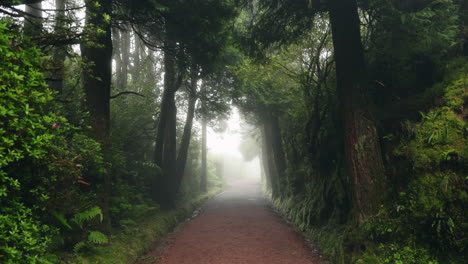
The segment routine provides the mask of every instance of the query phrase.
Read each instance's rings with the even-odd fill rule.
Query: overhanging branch
[[[139,93],[130,91],[124,91],[110,97],[110,99],[114,99],[119,97],[120,96],[128,94],[130,94],[142,97],[146,98],[145,97],[145,96]]]

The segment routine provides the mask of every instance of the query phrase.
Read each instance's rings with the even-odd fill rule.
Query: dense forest
[[[224,164],[207,151],[207,128],[222,131],[233,108],[238,109],[247,127],[240,150],[247,161],[260,156],[264,191],[277,209],[318,246],[331,263],[460,264],[468,262],[468,0],[458,0],[53,0],[1,0],[0,5],[0,263],[10,264],[93,263],[131,263],[149,247],[150,242],[189,215],[204,200],[221,191],[225,185],[220,168]]]

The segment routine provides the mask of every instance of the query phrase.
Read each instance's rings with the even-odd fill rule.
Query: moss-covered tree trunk
[[[336,66],[337,86],[345,148],[348,170],[354,184],[355,199],[357,210],[356,216],[361,221],[376,211],[382,199],[383,195],[385,176],[378,136],[375,122],[370,110],[370,105],[366,95],[368,83],[366,77],[364,55],[360,34],[360,23],[357,8],[356,0],[330,0],[330,20],[332,28]]]

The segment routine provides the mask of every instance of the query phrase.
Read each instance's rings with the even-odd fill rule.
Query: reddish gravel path
[[[225,192],[219,195],[205,204],[199,216],[183,224],[163,245],[168,248],[160,259],[157,255],[161,255],[161,249],[157,249],[141,259],[137,264],[147,264],[151,263],[166,264],[295,264],[322,264],[315,250],[310,249],[305,243],[301,236],[271,210],[267,200],[262,197],[259,185],[244,183],[236,184]]]

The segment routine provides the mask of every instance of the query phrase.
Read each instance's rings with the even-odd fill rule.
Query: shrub
[[[10,264],[49,263],[44,256],[49,242],[49,236],[53,230],[39,221],[33,210],[38,208],[25,205],[24,196],[33,197],[39,201],[48,199],[47,193],[43,192],[41,188],[25,188],[21,175],[10,172],[22,162],[33,162],[44,158],[47,152],[47,147],[53,142],[55,135],[54,130],[63,119],[49,111],[49,106],[53,98],[52,93],[47,87],[43,75],[40,71],[41,55],[37,49],[25,46],[20,42],[18,34],[13,32],[11,23],[0,20],[0,83],[0,205],[0,262]]]

